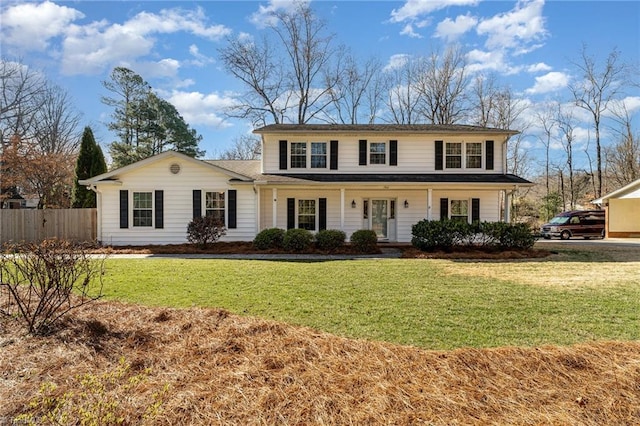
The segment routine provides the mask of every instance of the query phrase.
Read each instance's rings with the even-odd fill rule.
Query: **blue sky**
[[[204,137],[201,146],[209,159],[228,148],[235,138],[250,131],[248,123],[225,119],[223,112],[242,88],[235,80],[224,72],[217,57],[217,50],[225,45],[225,37],[244,33],[256,38],[265,30],[262,25],[269,11],[290,7],[291,2],[280,0],[262,1],[60,1],[30,2],[3,0],[0,10],[0,44],[4,59],[20,59],[24,65],[43,71],[49,80],[66,89],[83,115],[83,124],[91,125],[98,140],[105,148],[115,137],[105,128],[112,110],[99,101],[109,93],[101,85],[114,66],[125,66],[140,74],[161,96],[174,104],[189,124]],[[531,109],[548,99],[568,99],[567,85],[577,78],[569,62],[578,59],[583,42],[590,53],[603,61],[613,48],[619,49],[625,62],[638,65],[640,61],[640,1],[552,1],[536,0],[513,2],[469,0],[402,1],[312,1],[311,6],[327,23],[337,42],[344,44],[364,60],[373,55],[389,66],[406,55],[428,55],[432,49],[442,49],[449,43],[459,43],[466,53],[470,71],[496,71],[500,81],[531,104]],[[640,92],[637,88],[626,96],[628,108],[637,115],[640,108]],[[582,143],[589,138],[588,126],[583,125]],[[539,149],[533,137],[528,143],[533,153]]]

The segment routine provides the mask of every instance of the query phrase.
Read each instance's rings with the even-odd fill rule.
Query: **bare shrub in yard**
[[[206,248],[209,244],[214,243],[227,233],[223,223],[218,219],[212,216],[206,216],[204,217],[196,217],[188,224],[187,231],[187,240],[191,243],[197,244],[202,248]]]
[[[26,243],[7,246],[0,254],[0,315],[17,318],[23,321],[30,334],[46,334],[58,320],[70,311],[101,297],[102,293],[105,255],[95,256],[91,255],[87,247],[62,240],[52,239],[37,243]]]

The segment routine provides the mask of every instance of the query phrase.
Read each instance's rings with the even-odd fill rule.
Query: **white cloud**
[[[516,5],[514,9],[508,12],[500,14],[490,18],[482,20],[478,25],[477,30],[478,34],[488,36],[485,45],[487,49],[501,49],[505,48],[518,49],[522,49],[522,45],[528,45],[533,42],[536,42],[546,37],[545,20],[542,14],[544,4],[544,0],[535,0],[527,1],[521,0]]]
[[[414,31],[412,23],[407,23],[404,27],[399,34],[408,36],[412,38],[422,38],[422,36]]]
[[[447,18],[439,23],[436,28],[435,36],[439,38],[443,38],[448,41],[453,41],[477,25],[478,19],[468,14],[466,15],[460,15],[454,20]]]
[[[295,1],[289,0],[269,0],[267,6],[260,5],[257,11],[252,14],[249,21],[259,28],[263,28],[269,25],[275,24],[275,19],[274,14],[282,11],[287,12],[292,12],[302,5],[310,3],[310,0],[299,0]]]
[[[73,21],[85,17],[82,13],[75,9],[46,1],[40,4],[30,3],[18,4],[4,9],[0,14],[0,20],[2,24],[0,32],[0,41],[4,47],[10,46],[22,50],[46,50],[49,46],[50,39],[62,35]]]
[[[389,57],[389,61],[383,70],[386,72],[388,72],[402,67],[410,60],[411,56],[407,54],[396,54]]]
[[[191,125],[202,125],[219,128],[230,127],[230,123],[226,122],[223,115],[223,111],[227,108],[235,104],[234,98],[226,95],[221,96],[215,93],[205,94],[198,92],[174,91],[165,99],[172,104],[173,104],[187,122]]]
[[[560,72],[550,72],[542,76],[536,77],[534,86],[524,91],[529,94],[540,94],[560,90],[568,86],[569,78],[567,74]]]
[[[392,9],[390,21],[394,23],[400,23],[406,21],[412,21],[420,16],[429,14],[432,12],[452,6],[474,6],[478,4],[479,0],[408,0],[400,9]]]
[[[553,68],[546,64],[541,62],[542,63],[533,64],[528,66],[526,70],[530,73],[542,72],[549,71]]]

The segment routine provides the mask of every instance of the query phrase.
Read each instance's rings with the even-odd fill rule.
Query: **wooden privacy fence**
[[[7,209],[0,209],[0,243],[15,242],[38,242],[50,238],[57,238],[80,242],[87,241],[95,241],[97,237],[97,209],[46,209],[42,210],[22,209],[11,210]]]

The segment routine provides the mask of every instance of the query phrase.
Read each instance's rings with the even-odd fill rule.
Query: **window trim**
[[[207,214],[207,211],[223,211],[223,226],[227,227],[228,219],[228,195],[227,190],[207,190],[203,190],[204,195],[201,201],[201,211],[206,218]],[[223,194],[223,200],[224,206],[222,209],[218,208],[207,208],[207,194],[211,194]],[[215,199],[211,201],[216,201]]]
[[[367,147],[367,158],[368,162],[367,165],[372,166],[381,166],[388,165],[389,157],[388,142],[384,141],[381,142],[377,141],[369,141]],[[372,155],[384,155],[384,162],[372,162]],[[373,152],[371,147],[375,144],[376,145],[380,145],[384,148],[382,153],[378,152]]]
[[[296,198],[295,209],[295,229],[306,229],[312,232],[316,232],[319,228],[319,199],[315,198]],[[300,204],[303,202],[313,202],[313,213],[314,221],[313,219],[314,229],[300,228],[300,215],[301,217],[300,208]],[[310,214],[304,214],[304,216],[310,217]]]
[[[315,140],[313,141],[293,141],[289,142],[288,153],[288,163],[290,169],[305,170],[328,170],[330,166],[330,152],[329,141]],[[324,167],[313,167],[313,157],[320,156],[324,157]],[[324,145],[324,154],[313,154],[313,144],[320,144]],[[301,154],[294,154],[293,151],[294,144],[299,144],[304,146],[304,156]],[[294,157],[304,158],[304,167],[294,165]]]
[[[452,171],[457,170],[485,170],[485,160],[486,150],[484,142],[480,141],[472,141],[468,142],[462,141],[443,141],[443,170],[448,170]],[[478,158],[480,163],[479,167],[473,167],[469,166],[469,145],[473,144],[480,146],[480,153],[473,156]],[[451,144],[460,145],[460,154],[447,154],[447,147]],[[448,164],[448,158],[460,157],[460,167],[450,167]]]
[[[454,202],[466,202],[466,223],[471,223],[471,200],[467,198],[468,199],[451,199],[450,197],[449,201],[448,212],[448,216],[449,220],[455,220],[454,217],[463,218],[463,215],[454,215],[453,208]]]
[[[131,222],[131,229],[153,229],[155,222],[155,209],[154,194],[154,190],[130,190],[130,207],[129,211]],[[151,197],[150,202],[150,208],[135,208],[135,194],[150,194]],[[137,225],[135,219],[135,211],[150,211],[150,225]]]

